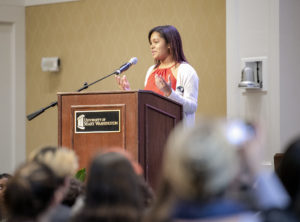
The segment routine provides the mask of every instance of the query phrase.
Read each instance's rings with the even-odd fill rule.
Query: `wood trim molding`
[[[40,5],[49,4],[60,3],[65,2],[80,1],[78,0],[25,0],[25,6],[31,6]]]

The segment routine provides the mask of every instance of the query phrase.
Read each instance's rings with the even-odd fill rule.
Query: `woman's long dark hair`
[[[158,32],[162,38],[166,41],[166,44],[170,44],[170,52],[173,56],[173,58],[177,63],[186,62],[187,62],[186,58],[183,51],[182,42],[180,35],[177,29],[173,26],[169,25],[164,25],[166,26],[158,26],[153,28],[149,31],[148,38],[150,44],[151,36],[154,32]],[[161,62],[156,60],[155,62],[157,67],[160,64],[160,63]]]
[[[140,212],[142,208],[142,201],[139,186],[138,177],[135,173],[131,164],[127,158],[118,153],[112,152],[99,155],[93,160],[89,170],[89,175],[86,187],[86,192],[85,207],[73,218],[72,222],[87,221],[94,222],[92,221],[129,222],[137,222],[140,218]]]

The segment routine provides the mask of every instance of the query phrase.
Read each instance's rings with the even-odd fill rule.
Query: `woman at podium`
[[[187,61],[184,54],[182,46],[182,41],[179,32],[174,26],[168,25],[164,26],[159,26],[155,27],[149,31],[148,38],[150,45],[151,52],[155,62],[147,71],[145,81],[145,90],[149,90],[174,100],[182,104],[184,113],[184,121],[186,125],[192,125],[195,120],[195,113],[197,108],[198,86],[198,75],[194,69]],[[125,75],[123,77],[115,76],[120,89],[125,90],[130,90],[130,85]]]

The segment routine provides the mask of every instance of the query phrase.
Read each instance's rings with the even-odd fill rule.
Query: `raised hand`
[[[130,90],[130,85],[127,79],[126,75],[123,75],[123,77],[121,77],[118,75],[116,75],[115,78],[118,85],[121,90]]]
[[[167,82],[160,76],[156,74],[155,77],[155,83],[158,89],[163,92],[166,97],[168,97],[171,93],[172,92],[171,85],[171,78],[169,74],[168,78],[168,82]]]

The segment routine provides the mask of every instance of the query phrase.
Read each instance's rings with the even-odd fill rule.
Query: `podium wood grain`
[[[163,154],[163,149],[168,136],[171,131],[182,118],[182,105],[150,91],[141,91],[129,91],[74,93],[58,93],[58,145],[72,149],[76,152],[79,157],[79,166],[88,168],[91,160],[98,152],[104,149],[114,147],[119,147],[128,151],[143,167],[145,178],[151,186],[155,188],[160,172]],[[75,133],[75,111],[94,111],[97,110],[120,110],[120,132],[100,133]]]

